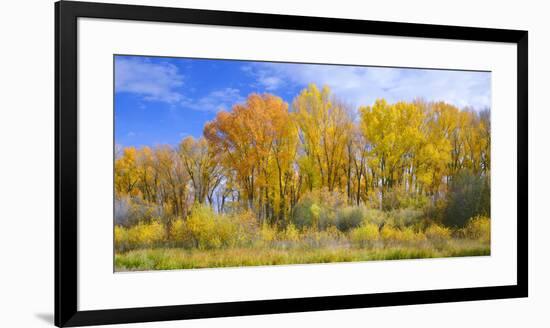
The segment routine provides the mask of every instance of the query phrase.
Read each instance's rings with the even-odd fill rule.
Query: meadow
[[[429,258],[490,255],[490,220],[486,217],[481,216],[471,219],[464,229],[455,230],[434,224],[423,227],[417,223],[413,226],[395,225],[395,218],[383,218],[384,226],[379,230],[380,217],[384,212],[359,207],[346,210],[351,217],[344,218],[351,221],[360,220],[356,227],[343,232],[334,225],[322,231],[312,228],[297,229],[293,224],[281,230],[272,229],[267,223],[258,227],[252,215],[240,217],[226,217],[215,213],[208,207],[197,207],[186,221],[177,220],[168,234],[160,222],[137,225],[128,229],[121,227],[115,228],[115,242],[117,249],[115,260],[116,271],[136,271],[272,265],[320,263]]]

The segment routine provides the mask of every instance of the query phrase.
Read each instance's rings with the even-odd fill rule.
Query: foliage
[[[355,244],[361,247],[371,244],[379,240],[380,238],[379,227],[375,224],[370,223],[361,226],[352,230],[350,234],[350,240]]]
[[[338,212],[336,222],[336,226],[339,230],[344,232],[349,230],[360,226],[363,220],[366,215],[367,209],[362,206],[348,206],[343,208]]]
[[[157,206],[144,202],[140,197],[123,196],[125,197],[116,198],[114,203],[115,209],[115,215],[114,220],[116,225],[120,225],[128,227],[136,224],[140,222],[149,222],[155,218],[160,218],[163,214],[162,209]]]
[[[247,246],[253,243],[257,237],[259,233],[260,228],[255,216],[251,211],[248,210],[235,213],[229,216],[228,220],[231,224],[235,225],[236,229],[234,232],[234,244],[242,246]]]
[[[128,236],[128,230],[122,226],[118,225],[115,225],[114,230],[114,241],[116,249],[124,251],[130,248]]]
[[[244,103],[236,104],[229,110],[219,112],[215,119],[204,126],[204,138],[185,137],[176,148],[169,146],[123,148],[115,160],[116,223],[127,226],[158,216],[168,227],[177,217],[187,218],[194,203],[209,204],[218,212],[238,212],[244,209],[252,211],[260,224],[264,221],[284,227],[291,221],[299,228],[313,225],[322,230],[336,224],[345,230],[358,226],[359,209],[344,209],[345,206],[362,206],[388,211],[404,209],[421,210],[432,220],[444,223],[449,226],[463,227],[469,218],[478,214],[490,216],[490,117],[487,113],[463,109],[441,102],[428,103],[421,101],[389,103],[381,98],[371,106],[360,106],[357,120],[353,116],[353,110],[327,88],[311,84],[297,95],[290,106],[279,97],[269,94],[251,94]],[[130,206],[139,205],[135,211]]]
[[[490,189],[488,185],[488,178],[476,175],[469,171],[462,171],[454,177],[448,195],[447,206],[444,221],[446,225],[456,227],[464,227],[470,218],[479,215],[490,215]]]
[[[119,225],[115,226],[114,234],[115,244],[118,249],[130,249],[148,247],[152,247],[157,245],[166,240],[165,231],[164,227],[158,220],[154,220],[149,223],[139,223],[129,228],[124,227]]]
[[[384,210],[389,211],[397,209],[405,208],[412,209],[421,209],[426,207],[429,203],[429,198],[424,194],[407,192],[401,185],[390,190],[385,193],[383,202],[382,206]]]
[[[311,192],[307,192],[298,203],[295,207],[294,210],[292,221],[296,226],[300,228],[308,226],[313,226],[320,230],[326,229],[327,227],[336,225],[337,223],[339,211],[345,205],[345,200],[340,193],[323,188],[319,190],[315,190]]]
[[[423,233],[419,232],[419,233],[415,232],[411,227],[398,228],[388,224],[384,226],[381,230],[381,235],[383,240],[387,243],[395,243],[400,244],[412,242],[417,241],[422,241],[426,239]]]
[[[435,243],[439,244],[443,243],[447,241],[451,238],[451,229],[448,228],[437,224],[432,224],[425,230],[425,234],[427,238]]]
[[[491,227],[490,218],[480,215],[472,218],[469,220],[465,228],[465,235],[467,238],[479,240],[485,243],[490,243],[491,235]]]
[[[277,236],[277,231],[268,224],[266,223],[265,223],[261,226],[260,231],[260,238],[263,242],[270,243],[276,240]]]
[[[115,155],[115,218],[114,237],[119,267],[131,269],[147,267],[164,268],[222,266],[238,263],[253,264],[300,263],[357,260],[411,258],[468,254],[487,255],[490,244],[490,112],[464,109],[443,102],[403,101],[392,103],[380,98],[370,106],[360,106],[357,111],[332,93],[330,88],[310,84],[297,95],[289,105],[280,97],[270,94],[250,94],[246,100],[218,113],[215,118],[204,126],[203,138],[185,137],[177,146],[125,147]],[[181,249],[168,256],[150,248],[175,248]],[[257,260],[252,255],[256,249],[263,254]],[[229,254],[236,259],[218,258]]]
[[[420,221],[423,217],[423,211],[410,208],[401,208],[399,209],[395,209],[387,213],[388,218],[385,222],[390,222],[395,225],[401,227],[405,226],[412,225]]]
[[[397,236],[399,230],[392,225],[390,224],[385,224],[382,228],[380,232],[381,237],[385,242],[389,242],[394,240]]]
[[[299,232],[295,226],[291,223],[285,229],[281,235],[281,240],[286,241],[295,242],[300,240],[300,236]]]
[[[164,240],[165,236],[165,231],[163,225],[158,221],[156,220],[148,224],[146,223],[141,223],[132,227],[128,231],[128,240],[131,245],[138,245],[150,247]]]
[[[209,206],[201,205],[196,205],[193,209],[191,215],[185,220],[185,226],[194,242],[196,248],[203,249],[219,248],[225,246],[230,246],[236,242],[238,229],[237,225],[229,220],[226,216],[217,215]]]
[[[384,223],[388,222],[388,215],[384,212],[380,210],[374,209],[365,209],[364,213],[363,214],[363,223],[370,223],[375,224],[381,227]]]
[[[173,222],[170,229],[170,240],[176,245],[187,247],[191,247],[195,246],[195,241],[192,232],[188,228],[186,223],[183,219],[179,218]]]

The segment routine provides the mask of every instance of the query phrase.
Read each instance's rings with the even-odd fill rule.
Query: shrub
[[[438,222],[443,222],[444,220],[446,210],[447,206],[447,202],[446,199],[438,199],[434,202],[429,204],[423,209],[423,215],[426,219],[427,221]]]
[[[242,211],[234,214],[230,217],[230,221],[236,225],[235,238],[236,238],[235,243],[239,245],[251,244],[258,235],[259,228],[258,223],[252,211]]]
[[[124,251],[130,248],[130,246],[128,240],[128,230],[122,226],[118,225],[116,225],[114,229],[114,237],[115,247],[117,250]]]
[[[366,208],[359,206],[349,206],[340,210],[337,217],[336,222],[336,227],[341,231],[346,231],[360,226],[364,216],[365,216]]]
[[[397,186],[385,192],[383,197],[382,204],[383,210],[390,211],[394,209],[404,208],[421,209],[425,207],[430,203],[429,199],[426,195],[417,193],[412,193],[408,191],[402,186]]]
[[[214,230],[214,234],[216,237],[212,239],[211,247],[214,248],[226,247],[235,246],[239,241],[239,230],[238,226],[227,217],[219,215],[221,216],[215,216],[217,222],[216,222]]]
[[[179,241],[183,240],[187,237],[188,233],[188,231],[186,228],[185,222],[180,217],[173,222],[171,227],[170,230],[170,237],[172,240]]]
[[[202,249],[208,249],[251,244],[256,239],[260,230],[255,217],[250,211],[236,212],[230,215],[216,214],[210,206],[197,204],[192,209],[190,214],[186,220],[178,219],[173,222],[171,226],[170,233],[171,239],[179,243],[185,247],[196,247]],[[265,233],[267,229],[262,229],[261,233]]]
[[[310,226],[317,228],[319,227],[321,211],[322,211],[321,207],[318,204],[314,203],[309,207],[310,222],[309,225]]]
[[[288,241],[295,242],[300,240],[300,234],[298,230],[294,225],[295,224],[290,223],[282,233],[280,236],[281,241]]]
[[[216,214],[209,206],[203,205],[195,205],[185,223],[186,227],[194,241],[195,247],[202,249],[219,248],[232,245],[236,242],[238,230],[237,225],[231,222],[228,217]]]
[[[426,240],[426,236],[424,233],[415,231],[412,227],[407,227],[397,228],[390,224],[386,224],[381,230],[381,238],[387,243],[395,242],[396,243],[405,243],[418,242]]]
[[[345,203],[345,198],[339,191],[329,191],[326,188],[306,193],[296,205],[294,208],[292,216],[292,222],[296,227],[300,229],[313,226],[320,230],[323,230],[330,226],[336,225],[337,216],[339,209],[343,207]]]
[[[477,216],[470,219],[464,230],[466,238],[476,239],[481,241],[485,243],[490,243],[491,233],[490,218],[483,216]]]
[[[147,247],[151,247],[161,242],[165,241],[165,228],[158,220],[154,220],[150,223],[140,223],[128,229],[127,232],[128,243],[130,248]]]
[[[412,228],[408,227],[405,228],[399,229],[399,231],[396,237],[398,237],[396,239],[401,242],[410,242],[418,240],[416,234]]]
[[[385,242],[394,241],[396,238],[399,230],[392,225],[390,224],[385,224],[382,228],[380,232],[381,237]]]
[[[436,243],[440,243],[445,242],[451,238],[451,231],[449,228],[436,224],[432,224],[426,229],[425,233],[426,237],[431,241],[435,242]]]
[[[371,223],[380,226],[387,222],[388,218],[385,212],[375,209],[367,209],[364,211],[363,218],[363,224],[366,224]]]
[[[360,247],[364,247],[365,246],[370,245],[374,242],[380,240],[380,235],[378,225],[374,224],[366,224],[352,230],[350,234],[350,239],[352,243]]]
[[[362,195],[362,199],[364,203],[367,208],[382,209],[381,193],[378,191],[371,189]]]
[[[414,224],[420,221],[423,215],[423,211],[411,208],[405,208],[403,209],[392,210],[388,215],[391,219],[391,220],[394,225],[402,227],[408,225]]]
[[[447,207],[445,211],[444,223],[448,226],[461,228],[465,226],[470,218],[480,215],[490,216],[490,187],[488,178],[474,174],[468,171],[464,171],[454,176],[450,184],[450,189],[447,195]]]
[[[162,208],[154,204],[149,204],[141,198],[137,197],[124,196],[115,198],[114,207],[114,220],[116,225],[120,225],[125,227],[129,227],[137,224],[141,222],[151,222],[152,220],[163,216],[163,212]]]
[[[317,232],[316,233],[316,237],[320,246],[325,245],[327,245],[331,243],[337,243],[346,236],[337,228],[333,226],[332,226],[323,231]]]
[[[343,238],[345,238],[344,234],[334,226],[330,226],[325,230],[319,231],[318,229],[311,227],[307,227],[303,229],[300,233],[300,243],[304,246],[312,247],[316,248],[321,247],[337,247]]]
[[[186,223],[183,219],[179,218],[172,223],[170,230],[170,239],[178,245],[185,247],[190,247],[194,246],[194,241],[191,232],[188,228]]]
[[[270,243],[276,240],[277,235],[277,231],[268,224],[267,223],[263,223],[259,231],[260,239],[265,242]]]

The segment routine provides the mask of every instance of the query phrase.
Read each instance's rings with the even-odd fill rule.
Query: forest
[[[187,136],[177,145],[164,145],[115,148],[114,180],[115,198],[114,238],[116,271],[314,263],[486,255],[490,254],[490,208],[491,126],[489,109],[459,108],[446,102],[402,101],[391,103],[381,98],[369,106],[354,107],[332,94],[329,88],[311,84],[296,95],[290,104],[274,94],[250,94],[244,103],[234,104],[231,109],[219,112],[214,119],[206,123],[201,138]]]

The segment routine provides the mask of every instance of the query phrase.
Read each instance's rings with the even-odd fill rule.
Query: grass
[[[133,250],[125,252],[116,252],[115,257],[115,271],[135,271],[181,269],[275,265],[345,262],[409,259],[490,255],[490,245],[475,241],[463,239],[452,239],[441,245],[435,245],[429,242],[412,245],[374,246],[363,248],[347,246],[315,248],[286,248],[282,247],[268,248],[236,248],[205,250],[176,248],[154,248]]]

